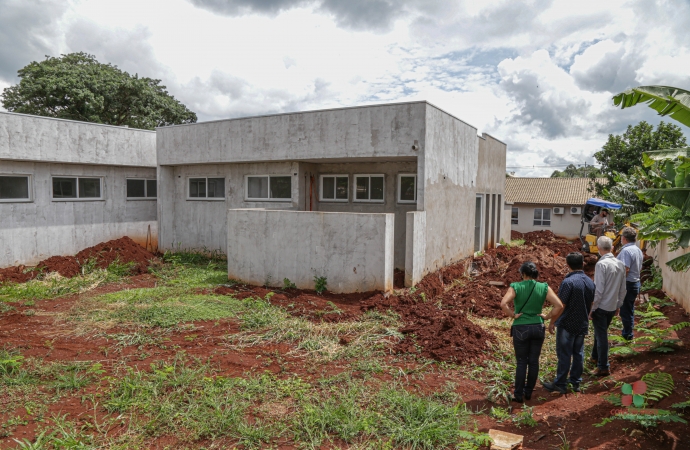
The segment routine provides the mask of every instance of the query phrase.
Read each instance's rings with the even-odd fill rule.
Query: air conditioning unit
[[[554,215],[560,215],[564,214],[564,208],[562,207],[554,207],[553,210]]]
[[[571,214],[573,214],[577,215],[581,214],[581,207],[571,207],[570,210]]]

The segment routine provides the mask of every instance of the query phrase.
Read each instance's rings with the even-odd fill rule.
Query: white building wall
[[[518,232],[523,233],[542,230],[548,230],[559,236],[569,239],[578,239],[581,226],[581,214],[573,214],[569,211],[571,207],[581,207],[582,205],[555,205],[527,204],[517,203],[511,206],[518,209],[518,224],[511,223],[511,229]],[[551,226],[540,226],[534,225],[534,212],[535,208],[545,208],[551,210]],[[555,215],[552,209],[556,206],[566,209],[563,215]]]
[[[144,246],[149,238],[155,250],[157,242],[156,199],[126,200],[126,178],[156,178],[156,168],[93,165],[0,161],[0,174],[16,174],[29,175],[34,198],[29,202],[0,202],[0,267],[19,265],[33,265],[53,255],[73,255],[83,249],[105,241],[127,236]],[[103,200],[75,201],[54,201],[52,197],[52,176],[92,176],[103,177]]]
[[[647,248],[647,254],[655,258],[655,262],[661,269],[663,280],[663,290],[687,311],[690,312],[690,272],[674,272],[665,264],[669,261],[677,257],[690,253],[690,249],[669,251],[667,241],[662,241],[654,248]]]

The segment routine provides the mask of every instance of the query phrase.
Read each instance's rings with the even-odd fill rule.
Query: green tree
[[[115,66],[98,62],[93,55],[81,52],[52,57],[47,56],[44,61],[31,63],[18,71],[19,84],[4,89],[0,97],[3,105],[8,111],[29,114],[144,129],[151,129],[161,126],[196,122],[198,116],[168,93],[165,86],[160,85],[161,80],[131,75]]]
[[[596,195],[602,195],[606,189],[613,187],[616,183],[615,179],[617,174],[630,174],[634,168],[642,166],[642,153],[658,150],[677,148],[686,146],[686,140],[679,126],[661,121],[656,129],[649,123],[643,121],[634,126],[629,125],[626,131],[621,135],[610,134],[606,143],[599,152],[595,152],[594,156],[601,165],[601,176],[608,180],[605,184],[596,183],[595,188]]]
[[[562,177],[569,178],[574,178],[589,177],[596,178],[601,177],[601,172],[596,168],[590,165],[577,167],[573,164],[569,164],[563,171],[555,170],[551,175],[552,178]]]

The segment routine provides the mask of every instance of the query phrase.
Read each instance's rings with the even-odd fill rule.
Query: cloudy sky
[[[162,79],[172,94],[197,113],[200,121],[262,114],[425,99],[509,144],[508,169],[522,176],[545,176],[568,163],[590,163],[610,133],[618,133],[641,120],[658,123],[659,119],[651,109],[639,106],[622,112],[611,105],[612,95],[635,85],[664,84],[690,89],[690,0],[528,0],[121,0],[0,0],[0,90],[17,82],[16,71],[31,61],[70,52],[86,51],[129,72]],[[682,128],[690,139],[690,128]]]

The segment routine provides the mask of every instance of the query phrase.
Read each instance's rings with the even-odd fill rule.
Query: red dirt
[[[121,263],[135,262],[131,274],[141,274],[146,273],[151,260],[156,256],[142,247],[126,236],[119,239],[104,242],[80,251],[76,256],[53,256],[38,263],[35,268],[29,268],[25,266],[17,266],[0,269],[0,282],[10,281],[19,283],[28,281],[43,273],[56,272],[65,277],[73,277],[81,273],[81,266],[92,257],[96,258],[96,268],[106,268],[117,259]]]

